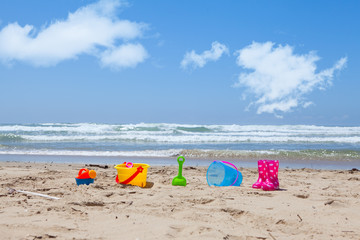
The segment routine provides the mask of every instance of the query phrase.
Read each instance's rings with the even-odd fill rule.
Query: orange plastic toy
[[[85,168],[81,169],[80,170],[77,177],[79,179],[86,179],[90,178],[94,179],[96,176],[96,171],[94,170],[89,170]]]

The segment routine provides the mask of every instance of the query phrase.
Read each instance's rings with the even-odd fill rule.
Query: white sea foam
[[[307,125],[282,125],[278,126],[270,125],[201,125],[179,124],[165,124],[167,123],[153,124],[144,123],[136,124],[126,124],[118,125],[85,123],[71,124],[47,123],[48,124],[18,125],[0,125],[0,140],[16,140],[49,142],[64,141],[118,141],[172,143],[184,144],[189,143],[235,143],[248,142],[271,143],[297,142],[302,143],[321,143],[326,142],[356,144],[360,143],[360,127],[330,127]]]
[[[80,151],[60,150],[56,150],[41,149],[37,150],[10,150],[0,151],[0,154],[5,155],[33,155],[56,156],[85,156],[108,157],[169,157],[176,156],[180,154],[181,150],[174,149],[164,150],[157,150],[129,151]]]
[[[84,135],[62,136],[54,136],[42,135],[38,136],[26,135],[21,135],[21,138],[32,141],[108,141],[116,141],[139,142],[176,143],[182,144],[191,143],[239,143],[243,142],[276,143],[296,142],[305,143],[307,142],[312,143],[322,143],[326,142],[341,143],[360,143],[360,136],[341,137],[337,136],[323,137],[309,137],[305,136],[301,137],[291,136],[238,136],[234,135],[230,136],[221,134],[217,135],[205,135],[177,136],[173,136],[155,135],[151,134],[147,135],[127,134],[125,135]]]
[[[299,160],[308,159],[316,159],[348,161],[360,161],[360,127],[332,127],[305,125],[203,125],[181,124],[151,123],[127,124],[106,124],[84,123],[73,124],[51,123],[44,124],[20,124],[14,125],[4,124],[0,125],[0,154],[34,155],[116,157],[142,157],[167,158],[182,155],[193,158],[214,159],[291,159]]]
[[[114,126],[113,125],[99,124],[84,123],[74,124],[55,124],[57,123],[52,124],[48,123],[50,124],[28,125],[0,125],[0,132],[40,132],[38,133],[45,132],[58,132],[81,133],[96,133],[111,132]]]
[[[208,159],[240,159],[255,160],[267,158],[268,159],[275,159],[282,160],[280,159],[295,160],[318,160],[322,159],[330,161],[334,160],[341,161],[358,161],[360,154],[359,152],[352,151],[314,150],[309,151],[309,150],[302,151],[296,150],[222,150],[200,149],[178,149],[156,150],[128,151],[82,151],[60,150],[50,150],[46,149],[30,150],[18,150],[15,149],[11,150],[1,150],[0,155],[25,155],[58,156],[78,156],[101,157],[143,157],[168,158],[182,155],[189,158]]]

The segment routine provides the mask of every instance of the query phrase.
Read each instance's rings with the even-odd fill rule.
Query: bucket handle
[[[80,169],[77,177],[78,178],[83,179],[88,177],[86,176],[81,176],[85,171],[85,174],[90,172],[89,171],[89,170],[85,168],[82,169]]]
[[[138,174],[143,172],[144,168],[141,166],[139,166],[134,174],[124,181],[120,183],[123,184],[127,184],[131,182]]]
[[[228,164],[234,167],[237,171],[237,176],[235,180],[230,186],[233,186],[236,182],[239,176],[239,171],[235,165],[229,162],[225,161],[220,161],[226,164]]]

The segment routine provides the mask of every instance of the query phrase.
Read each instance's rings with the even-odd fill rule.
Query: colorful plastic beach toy
[[[240,186],[241,183],[243,178],[241,172],[237,169],[235,165],[229,162],[223,161],[214,161],[208,168],[206,177],[209,186]]]
[[[183,156],[179,156],[177,159],[179,165],[178,176],[175,177],[172,181],[172,185],[175,186],[186,186],[187,183],[185,178],[182,175],[182,168],[184,161],[185,163],[185,158]]]
[[[94,179],[96,176],[96,171],[94,170],[89,170],[85,168],[81,169],[80,169],[77,177],[75,178],[77,185],[81,185],[83,184],[90,185],[88,184],[94,183]]]
[[[116,179],[115,179],[117,183],[124,184],[137,185],[135,186],[145,187],[146,185],[147,171],[148,167],[151,167],[147,164],[137,163],[129,163],[123,162],[125,163],[117,165],[113,168],[117,169],[117,173]]]

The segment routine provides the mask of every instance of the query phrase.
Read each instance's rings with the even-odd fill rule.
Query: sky
[[[76,123],[81,122],[104,123],[142,123],[223,124],[307,124],[331,126],[359,126],[360,112],[360,66],[360,30],[359,1],[270,1],[246,0],[177,1],[155,0],[151,1],[89,0],[54,0],[50,1],[2,0],[0,7],[0,123]]]

